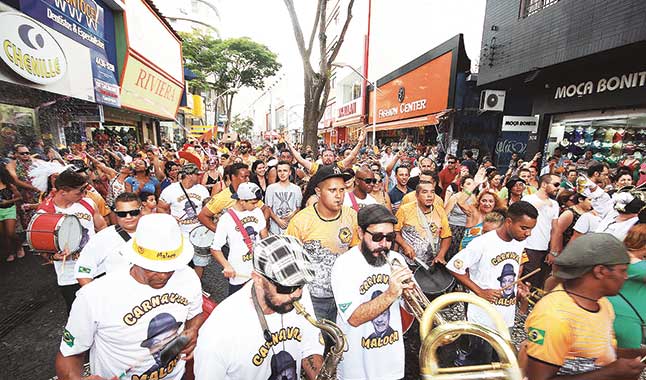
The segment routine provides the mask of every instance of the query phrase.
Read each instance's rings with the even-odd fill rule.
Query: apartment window
[[[520,14],[521,18],[528,17],[535,14],[539,12],[543,9],[553,5],[559,2],[559,0],[521,0],[521,7]]]

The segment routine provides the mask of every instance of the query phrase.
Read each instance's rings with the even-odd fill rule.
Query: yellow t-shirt
[[[310,287],[311,294],[316,297],[333,297],[330,280],[332,267],[338,255],[343,253],[359,242],[357,231],[357,212],[350,207],[342,206],[340,215],[335,220],[325,220],[320,217],[313,205],[305,208],[299,212],[290,220],[286,233],[301,240],[310,260],[313,264],[316,275],[314,280]]]
[[[425,262],[430,262],[433,258],[439,252],[440,240],[444,238],[448,238],[452,236],[448,221],[447,215],[442,207],[434,206],[432,211],[425,215],[432,236],[427,236],[427,232],[420,219],[418,212],[417,201],[401,205],[396,214],[398,222],[395,227],[395,230],[401,233],[403,239],[412,247],[419,259]]]
[[[412,191],[406,194],[405,194],[401,202],[401,206],[412,202],[416,202],[417,200],[415,191]],[[433,207],[437,208],[444,208],[444,203],[441,197],[437,195],[436,195],[434,199]]]
[[[223,212],[227,209],[231,207],[235,204],[236,200],[232,198],[232,190],[230,186],[223,189],[217,194],[207,203],[205,207],[209,209],[218,219]],[[261,199],[258,203],[258,208],[262,208],[264,204]]]
[[[97,210],[101,216],[106,216],[110,214],[111,210],[107,206],[105,201],[98,191],[91,186],[89,186],[87,190],[86,196],[91,199],[95,203]]]
[[[552,292],[541,299],[527,318],[525,326],[528,334],[527,352],[529,357],[560,367],[557,375],[571,375],[583,373],[599,369],[609,364],[617,359],[615,348],[616,344],[613,326],[615,316],[611,303],[605,298],[599,299],[600,310],[596,312],[591,312],[579,307],[563,289],[562,285],[558,285]]]

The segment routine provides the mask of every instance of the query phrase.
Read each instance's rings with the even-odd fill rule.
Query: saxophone
[[[334,344],[330,349],[324,360],[322,367],[316,378],[318,380],[336,380],[337,378],[336,372],[338,364],[342,358],[343,353],[347,345],[345,336],[340,328],[334,323],[326,319],[318,320],[311,316],[299,302],[295,301],[293,304],[297,314],[302,315],[308,322],[329,335],[334,340]]]

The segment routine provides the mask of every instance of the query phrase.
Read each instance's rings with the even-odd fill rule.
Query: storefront
[[[36,137],[42,136],[46,143],[56,145],[66,145],[65,128],[79,128],[77,124],[85,122],[76,111],[76,104],[98,110],[99,105],[119,107],[120,103],[116,69],[115,29],[113,11],[121,11],[119,2],[110,1],[112,9],[100,0],[89,3],[65,2],[53,0],[32,1],[24,0],[0,3],[0,37],[4,47],[0,52],[0,102],[2,106],[2,154],[13,143],[31,144]],[[28,130],[27,125],[32,125],[32,131]]]
[[[540,81],[541,85],[533,100],[533,112],[540,117],[541,125],[534,139],[538,144],[533,150],[542,149],[546,156],[551,155],[556,147],[560,147],[565,156],[574,161],[581,157],[587,150],[592,150],[596,161],[608,163],[612,168],[629,155],[642,156],[646,153],[646,58],[634,56],[634,51],[641,51],[646,45],[640,47],[632,45],[591,56],[572,62],[551,67]]]
[[[143,0],[131,0],[126,2],[126,11],[122,18],[117,20],[117,25],[122,24],[125,34],[117,37],[118,55],[124,57],[123,66],[119,66],[121,107],[135,113],[136,117],[127,117],[131,114],[121,114],[131,123],[135,124],[138,130],[138,136],[142,142],[161,143],[161,135],[159,121],[175,121],[184,86],[184,80],[180,38],[160,15],[151,2]]]
[[[376,110],[376,124],[374,128],[378,142],[385,143],[407,140],[414,143],[435,144],[439,133],[445,146],[450,141],[453,128],[454,109],[456,102],[456,91],[458,84],[457,77],[470,69],[470,62],[464,50],[462,35],[458,35],[385,76],[377,81]],[[374,90],[370,87],[369,98],[366,103],[368,110],[368,124],[365,128],[370,135],[373,131],[373,118],[375,114],[373,103]]]

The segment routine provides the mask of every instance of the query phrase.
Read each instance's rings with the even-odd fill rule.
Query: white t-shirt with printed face
[[[359,199],[361,198],[355,196],[355,199],[358,205],[359,209],[359,210],[365,206],[371,204],[376,204],[377,202],[375,198],[372,195],[368,194],[367,195],[365,199]],[[354,208],[352,202],[350,194],[350,192],[346,192],[344,196],[343,206]],[[354,210],[357,211],[358,213],[358,210]]]
[[[209,192],[203,185],[199,184],[194,185],[190,188],[185,188],[186,192],[190,198],[190,202],[182,190],[179,182],[171,184],[164,189],[160,195],[160,200],[170,205],[170,212],[172,216],[179,219],[179,226],[186,237],[192,229],[200,225],[198,216],[202,208],[203,201],[210,196]],[[190,206],[192,202],[193,207]]]
[[[74,355],[90,350],[90,373],[109,379],[125,374],[126,379],[143,379],[162,378],[170,380],[182,378],[185,362],[176,357],[167,363],[161,361],[160,352],[166,344],[183,331],[185,322],[193,318],[202,312],[202,302],[201,285],[198,277],[192,269],[185,267],[175,272],[163,288],[155,289],[148,285],[137,282],[130,274],[127,268],[118,270],[94,281],[84,287],[78,292],[68,320],[60,347],[61,353],[65,356]]]
[[[536,250],[544,251],[548,250],[551,236],[552,225],[552,221],[558,219],[559,215],[559,207],[557,202],[551,199],[546,200],[540,199],[536,193],[534,194],[525,196],[521,199],[535,206],[538,211],[538,216],[536,226],[532,229],[531,234],[526,240],[526,248]]]
[[[55,206],[56,213],[59,213],[76,216],[81,224],[82,232],[80,247],[83,248],[95,234],[94,220],[93,216],[87,208],[78,202],[65,209]],[[54,261],[54,266],[57,276],[57,282],[59,286],[75,285],[77,282],[75,274],[76,259],[75,258],[79,253],[66,257],[65,262],[61,261]],[[96,210],[96,206],[90,198],[83,198],[88,204]],[[37,212],[45,212],[40,210]]]
[[[509,242],[502,240],[494,230],[476,238],[464,249],[456,254],[446,265],[447,269],[458,274],[466,274],[468,269],[470,279],[482,289],[501,289],[517,280],[520,266],[525,260],[525,243],[514,240]],[[493,306],[502,316],[509,327],[513,326],[516,306],[516,285],[503,292],[503,296]],[[466,318],[470,321],[485,325],[491,328],[497,328],[486,312],[476,305],[469,305]]]
[[[356,380],[363,379],[398,379],[404,377],[404,349],[399,302],[395,302],[385,311],[371,321],[356,327],[351,326],[348,321],[356,309],[361,305],[370,301],[387,290],[391,271],[390,267],[387,263],[379,267],[374,267],[367,263],[358,246],[356,246],[337,258],[332,269],[331,283],[338,311],[337,323],[346,335],[348,348],[338,368],[339,378]],[[398,252],[390,251],[389,260],[396,258],[404,265],[405,260]]]
[[[225,380],[280,379],[299,380],[302,360],[312,355],[323,355],[324,346],[320,340],[320,331],[293,310],[285,314],[272,313],[264,316],[269,330],[272,336],[272,342],[266,342],[263,336],[263,331],[251,298],[252,284],[248,284],[217,306],[201,328],[195,351],[195,378]],[[300,302],[310,315],[314,315],[309,292],[305,287]]]
[[[228,261],[236,272],[236,277],[229,279],[230,284],[235,285],[243,284],[249,280],[253,266],[253,257],[248,248],[238,227],[229,213],[225,212],[218,221],[214,238],[211,248],[220,251],[225,244],[229,243],[229,252]],[[247,233],[253,245],[257,242],[261,240],[260,233],[266,226],[266,221],[260,208],[256,208],[251,211],[238,211],[230,208],[237,216]]]
[[[75,274],[76,278],[93,278],[104,273],[110,273],[119,268],[130,267],[130,263],[123,257],[120,251],[120,247],[125,244],[125,240],[116,231],[115,226],[111,226],[100,231],[90,239],[83,249],[76,263],[75,270]]]

